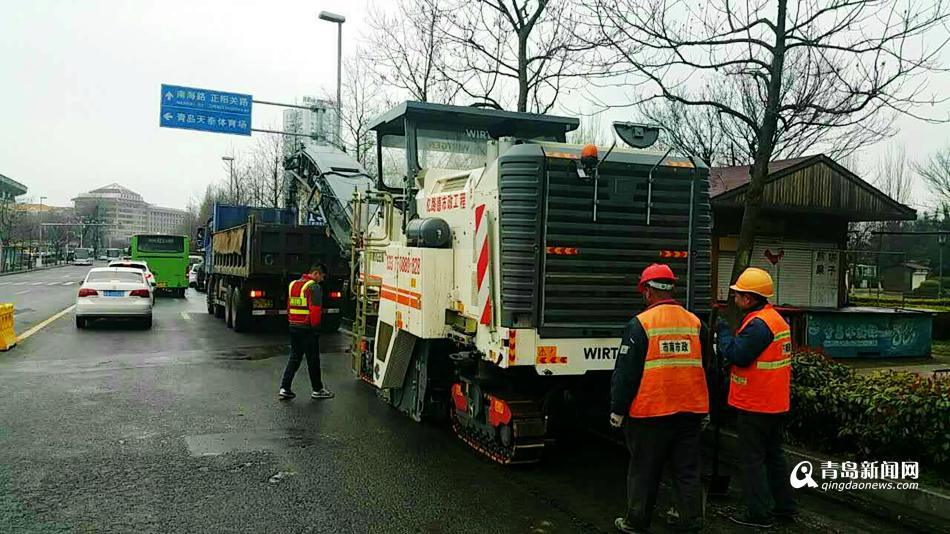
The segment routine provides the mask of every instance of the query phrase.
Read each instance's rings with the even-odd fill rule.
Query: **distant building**
[[[85,219],[96,218],[100,222],[114,225],[102,229],[103,245],[111,247],[125,247],[129,245],[130,237],[137,234],[154,233],[175,233],[180,231],[186,220],[187,212],[181,210],[156,206],[146,203],[142,196],[116,183],[108,185],[79,195],[73,199],[76,215]]]
[[[771,300],[778,305],[803,308],[841,308],[847,304],[848,224],[856,222],[915,220],[916,211],[896,201],[829,157],[818,154],[791,159],[771,161],[768,166],[768,175],[762,193],[762,213],[756,229],[755,244],[752,251],[751,265],[769,271],[775,283],[775,294]],[[750,166],[712,168],[709,172],[709,193],[713,216],[710,276],[717,300],[726,301],[742,224],[744,203],[749,189]],[[696,283],[705,283],[704,258],[697,258]]]
[[[900,264],[891,266],[883,269],[883,287],[885,291],[898,291],[903,292],[916,290],[927,278],[930,272],[930,267],[912,261],[908,261]]]
[[[18,196],[26,194],[27,190],[26,186],[0,173],[0,200],[13,200]]]
[[[304,134],[311,137],[285,136],[284,145],[285,154],[292,154],[301,143],[306,145],[321,144],[331,144],[336,139],[340,117],[336,104],[332,101],[305,96],[301,100],[300,105],[311,107],[312,111],[295,108],[288,108],[283,113],[283,131]]]

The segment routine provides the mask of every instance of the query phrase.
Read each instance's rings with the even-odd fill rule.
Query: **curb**
[[[946,526],[950,524],[950,492],[917,481],[920,486],[915,490],[870,490],[824,491],[817,489],[806,489],[809,493],[821,498],[855,507],[871,515],[894,521],[924,532],[946,532]],[[828,461],[840,463],[842,459],[829,455],[800,449],[786,445],[784,449],[789,469],[802,461],[810,461],[816,470],[820,463]],[[731,461],[729,466],[730,470],[734,470],[738,438],[733,431],[723,428],[721,436],[722,453]],[[712,426],[708,437],[712,440]]]

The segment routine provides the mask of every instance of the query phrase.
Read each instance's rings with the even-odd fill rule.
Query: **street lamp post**
[[[234,156],[222,156],[222,160],[228,162],[229,166],[229,192],[232,197],[234,196],[234,188],[233,166]],[[235,198],[231,198],[230,201],[236,204],[237,202]]]
[[[336,143],[339,147],[341,143],[342,104],[341,97],[341,76],[342,54],[342,25],[345,21],[345,17],[341,15],[336,14],[326,11],[319,12],[319,18],[326,21],[336,23],[338,27],[337,72],[337,94],[336,98],[337,108]]]

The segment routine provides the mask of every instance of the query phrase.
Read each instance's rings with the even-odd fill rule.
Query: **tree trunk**
[[[751,257],[755,242],[755,236],[762,205],[762,198],[765,182],[768,176],[768,166],[773,153],[781,95],[782,77],[784,66],[786,20],[786,10],[787,0],[779,0],[775,27],[775,40],[772,60],[770,66],[770,75],[765,112],[758,130],[756,151],[750,173],[750,182],[746,192],[744,210],[739,234],[735,260],[730,280],[733,284],[738,277],[751,263]],[[730,321],[735,324],[738,314],[731,300],[726,314]]]
[[[527,56],[527,41],[531,28],[522,28],[518,33],[518,82],[519,86],[517,111],[522,112],[527,112],[528,89]]]

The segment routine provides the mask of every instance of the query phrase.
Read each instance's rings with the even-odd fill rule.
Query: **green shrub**
[[[867,375],[859,375],[849,368],[818,354],[802,352],[793,357],[792,408],[789,417],[789,430],[798,441],[828,452],[849,452],[870,460],[916,460],[935,471],[945,479],[950,478],[950,379],[925,378],[906,372],[880,371]]]
[[[937,299],[933,298],[928,298],[920,296],[907,298],[890,296],[883,296],[879,298],[875,296],[852,296],[849,300],[850,305],[855,306],[865,306],[890,308],[897,307],[914,307],[934,309],[940,311],[945,311],[950,310],[950,299],[944,298]],[[950,289],[950,285],[944,291],[946,294]]]
[[[928,279],[921,282],[921,283],[912,293],[916,296],[933,298],[937,298],[940,287],[939,280],[932,280]]]

